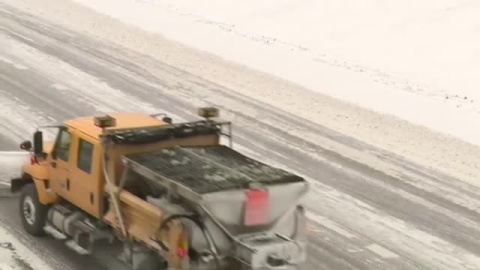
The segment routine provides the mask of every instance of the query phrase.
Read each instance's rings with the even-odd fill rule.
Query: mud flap
[[[30,179],[16,178],[15,178],[10,180],[10,191],[11,193],[15,193],[21,191],[22,187],[27,184],[31,182],[31,180]]]

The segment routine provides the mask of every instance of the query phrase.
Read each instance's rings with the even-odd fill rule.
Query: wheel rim
[[[31,197],[27,196],[26,196],[23,203],[23,211],[24,217],[28,224],[33,225],[35,222],[35,206]]]

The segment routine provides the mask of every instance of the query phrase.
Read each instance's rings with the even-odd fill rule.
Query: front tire
[[[47,214],[48,210],[48,206],[41,203],[38,198],[38,194],[34,184],[28,184],[23,187],[20,198],[20,214],[22,221],[23,226],[26,231],[30,234],[36,236],[41,236],[45,235],[44,229],[43,229],[46,223]]]

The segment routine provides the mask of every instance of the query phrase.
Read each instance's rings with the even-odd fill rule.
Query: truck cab
[[[104,210],[103,199],[104,177],[101,164],[102,150],[100,139],[102,128],[94,125],[95,117],[84,117],[66,121],[63,125],[47,128],[54,128],[58,130],[55,140],[51,142],[43,142],[43,134],[38,130],[34,136],[35,144],[38,149],[32,152],[30,163],[25,165],[23,169],[24,179],[28,179],[34,183],[37,188],[40,202],[44,204],[52,204],[61,200],[65,200],[77,206],[89,214],[100,219]],[[150,127],[166,125],[164,121],[153,116],[142,114],[117,113],[111,115],[116,121],[115,129],[134,129],[140,127]],[[24,142],[22,148],[26,148],[31,142]],[[12,188],[17,186],[12,184]],[[30,148],[26,150],[35,150]]]

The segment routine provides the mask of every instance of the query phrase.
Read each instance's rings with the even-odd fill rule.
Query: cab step
[[[63,240],[67,239],[67,236],[58,230],[54,227],[48,224],[44,227],[44,230],[45,232],[53,237],[58,240]]]
[[[66,246],[75,251],[76,252],[81,255],[86,255],[91,253],[86,249],[77,244],[74,240],[69,240],[65,242]]]

